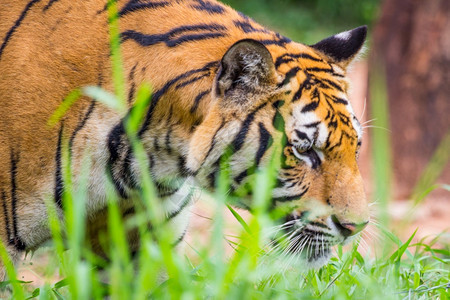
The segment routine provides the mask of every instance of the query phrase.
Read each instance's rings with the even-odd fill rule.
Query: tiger
[[[363,128],[355,116],[348,98],[350,84],[347,75],[349,67],[362,50],[367,34],[367,25],[331,36],[311,45],[296,42],[259,24],[249,17],[216,0],[120,0],[116,2],[123,72],[127,112],[119,112],[87,96],[82,96],[54,126],[48,126],[48,120],[70,92],[81,87],[94,85],[112,93],[115,89],[112,71],[108,8],[105,0],[3,0],[0,4],[0,232],[1,240],[11,258],[16,262],[24,251],[36,249],[51,238],[47,200],[51,199],[61,219],[64,209],[63,147],[66,140],[70,156],[74,190],[80,180],[86,151],[90,158],[86,199],[87,228],[96,252],[103,251],[95,238],[104,227],[108,195],[112,193],[118,197],[123,216],[133,213],[134,202],[142,185],[138,164],[123,124],[135,104],[137,90],[142,83],[149,82],[153,89],[152,97],[136,135],[145,150],[149,163],[149,172],[167,220],[174,228],[174,248],[184,239],[194,199],[191,187],[215,191],[223,157],[227,152],[231,193],[239,191],[261,170],[270,163],[275,150],[279,148],[280,159],[270,197],[270,209],[288,205],[289,211],[282,221],[286,230],[292,231],[289,250],[304,259],[307,266],[317,267],[325,264],[331,257],[331,247],[348,242],[360,233],[369,222],[368,204],[357,162]],[[243,195],[237,205],[248,209],[252,207],[252,197]],[[295,253],[301,243],[317,250],[306,254]],[[129,235],[130,248],[135,249],[140,245],[134,235]],[[2,266],[0,280],[6,273]]]

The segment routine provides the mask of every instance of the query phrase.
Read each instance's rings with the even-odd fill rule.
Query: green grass
[[[17,280],[17,275],[7,255],[4,247],[0,245],[0,256],[7,268],[9,281],[1,283],[1,287],[11,286],[14,299],[127,299],[366,299],[450,299],[450,246],[439,236],[413,243],[414,234],[403,242],[385,226],[390,223],[386,207],[389,200],[390,165],[389,160],[389,131],[377,132],[374,137],[374,173],[382,223],[369,230],[379,232],[378,237],[366,235],[366,242],[358,240],[344,250],[342,246],[336,247],[335,255],[328,264],[319,270],[306,270],[299,264],[279,254],[267,252],[265,233],[274,223],[277,215],[267,210],[267,202],[276,162],[264,170],[258,172],[254,184],[267,187],[253,192],[254,214],[246,221],[228,204],[234,201],[225,196],[229,184],[225,159],[216,192],[212,195],[215,211],[212,220],[212,238],[207,245],[191,245],[195,254],[187,256],[173,252],[171,244],[173,237],[162,217],[160,204],[154,193],[153,185],[147,170],[148,162],[142,145],[135,135],[151,99],[151,88],[144,84],[138,91],[135,107],[127,119],[125,126],[143,174],[142,179],[141,201],[137,203],[137,215],[125,222],[120,215],[115,194],[108,195],[108,229],[103,238],[109,261],[95,255],[85,239],[86,216],[85,207],[87,176],[82,178],[79,190],[73,191],[70,158],[66,150],[63,158],[65,191],[63,197],[65,219],[58,218],[52,199],[48,199],[47,204],[52,241],[47,252],[49,262],[43,270],[43,277],[47,279],[45,284],[31,289],[32,283]],[[54,125],[61,116],[70,111],[70,106],[80,94],[87,95],[120,112],[124,111],[123,97],[124,92],[120,53],[117,41],[117,24],[114,17],[116,7],[110,6],[112,57],[116,91],[112,94],[95,87],[86,87],[70,94],[49,122]],[[373,79],[372,110],[378,121],[377,125],[386,127],[388,123],[384,87],[381,76]],[[242,227],[236,241],[225,236],[224,210],[229,210]],[[142,246],[133,260],[126,237],[129,228],[138,228]],[[226,241],[236,249],[226,257],[224,246]],[[87,152],[83,170],[88,170],[91,164]],[[422,180],[420,189],[433,182]],[[154,231],[147,230],[148,221],[153,225]],[[441,151],[436,151],[437,160],[441,161]],[[361,255],[360,248],[366,248],[367,254]],[[55,282],[55,273],[62,279]],[[82,170],[81,175],[90,173]],[[434,169],[426,171],[432,174]],[[375,249],[384,249],[380,253]]]

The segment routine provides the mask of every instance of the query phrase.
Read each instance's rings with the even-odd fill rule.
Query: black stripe
[[[317,101],[313,101],[315,102],[312,102],[304,106],[301,111],[303,113],[313,111],[318,108],[319,102]]]
[[[261,121],[259,124],[259,130],[260,136],[259,141],[259,145],[255,158],[255,163],[258,167],[263,156],[267,150],[272,145],[273,141],[273,139],[271,135],[267,130]]]
[[[239,174],[234,179],[234,180],[238,185],[241,184],[242,180],[248,176],[251,175],[252,172],[251,171],[252,168],[248,169],[246,169]]]
[[[338,125],[338,120],[336,116],[337,115],[332,114],[334,115],[331,115],[330,121],[328,123],[328,127],[330,127],[336,129]]]
[[[310,140],[307,134],[303,132],[296,129],[294,130],[299,138],[305,140],[310,141]]]
[[[62,143],[63,125],[61,125],[58,136],[58,140],[57,145],[55,157],[55,179],[54,200],[56,204],[57,204],[59,208],[63,209],[62,201],[62,197],[64,189],[64,184],[62,174],[62,162],[61,164],[62,155],[61,150],[62,152]]]
[[[184,82],[178,84],[175,88],[177,89],[181,88],[198,81],[204,78],[209,76],[210,74],[208,73],[204,73],[206,74],[200,75]]]
[[[320,121],[316,121],[318,122],[315,122],[304,125],[303,126],[307,128],[313,128],[318,126],[321,122]]]
[[[89,118],[93,112],[95,108],[96,104],[96,101],[94,100],[93,99],[86,113],[81,121],[82,122],[79,122],[77,126],[73,132],[69,140],[69,146],[70,152],[72,149],[74,140],[79,131],[85,126]]]
[[[323,148],[328,149],[330,147],[331,143],[331,136],[333,132],[330,130],[327,137],[325,147]]]
[[[179,189],[167,190],[162,191],[162,188],[161,191],[158,185],[158,197],[160,198],[164,198],[169,197],[175,194]],[[166,187],[164,186],[164,188],[168,188]]]
[[[99,15],[107,11],[108,7],[110,2],[108,1],[103,7],[102,9],[98,10],[97,9],[96,15]]]
[[[330,97],[325,97],[325,100],[329,108],[329,111],[330,109],[333,113],[335,110],[334,106],[330,101]],[[335,116],[334,114],[333,117]]]
[[[164,42],[169,47],[175,47],[187,42],[223,37],[227,35],[225,26],[214,23],[210,24],[199,24],[186,26],[182,26],[175,28],[168,32],[163,34],[157,34],[149,35],[134,31],[135,30],[128,30],[122,33],[121,34],[121,41],[124,42],[130,39],[145,47]],[[192,34],[178,36],[181,34],[191,32]],[[200,31],[204,31],[204,33],[197,33]]]
[[[171,126],[170,126],[166,134],[165,139],[165,146],[166,150],[169,155],[172,154],[171,144],[170,139],[172,133],[172,129],[173,130]]]
[[[283,100],[278,100],[276,101],[272,104],[272,105],[274,109],[277,109],[282,107],[285,103],[285,101]]]
[[[306,188],[304,191],[296,195],[288,196],[276,197],[271,200],[274,202],[286,202],[296,200],[302,199],[300,198],[307,192],[309,188]]]
[[[122,17],[130,13],[137,12],[135,11],[143,10],[159,8],[168,6],[170,3],[167,1],[155,2],[145,1],[147,2],[143,3],[142,4],[140,0],[131,0],[119,11],[119,16]]]
[[[159,152],[160,151],[159,138],[160,137],[156,136],[153,141],[153,145],[155,152]]]
[[[216,162],[213,166],[213,170],[209,175],[208,173],[207,180],[208,178],[210,188],[215,188],[216,186],[216,182],[219,171],[219,163],[220,159],[216,161]]]
[[[183,176],[195,176],[195,172],[193,172],[188,168],[186,166],[186,158],[182,155],[181,154],[178,158],[178,164],[179,174],[181,174]]]
[[[343,123],[347,126],[350,126],[350,118],[342,113],[340,112],[338,112],[339,119],[340,119],[342,123]]]
[[[189,129],[189,133],[192,134],[197,127],[201,124],[202,120],[200,117],[199,119],[197,119],[194,121]]]
[[[299,185],[297,186],[301,185],[301,182],[295,181],[293,181],[288,184],[285,184],[284,187],[285,189],[289,189],[297,185]],[[286,181],[284,182],[286,183]]]
[[[332,100],[336,103],[347,105],[348,103],[348,101],[344,99],[334,96],[332,96]]]
[[[280,87],[281,87],[285,85],[290,82],[291,79],[296,76],[300,69],[299,67],[295,67],[286,72],[284,80],[277,86]]]
[[[11,179],[11,205],[12,211],[13,233],[13,240],[10,240],[10,244],[13,244],[17,250],[24,250],[25,246],[18,235],[18,229],[17,222],[18,224],[17,205],[17,180],[16,182],[17,174],[17,165],[19,161],[19,154],[15,154],[11,148],[10,159],[11,167],[10,171]]]
[[[132,150],[128,147],[127,152],[127,153],[123,161],[123,162],[121,170],[120,178],[122,181],[123,185],[129,188],[135,188],[136,186],[136,182],[133,175],[131,171],[131,165],[133,161],[133,154]]]
[[[231,150],[234,152],[238,152],[242,147],[245,141],[246,137],[251,125],[252,124],[254,120],[255,114],[265,106],[267,105],[267,102],[264,103],[260,105],[249,114],[243,122],[241,126],[241,128],[237,135],[235,137],[231,144]]]
[[[316,169],[321,165],[321,161],[319,156],[318,156],[317,152],[312,149],[309,150],[302,153],[300,154],[306,156],[311,162],[311,167],[312,169]]]
[[[291,40],[285,37],[279,37],[281,38],[271,39],[255,39],[264,45],[276,45],[282,47],[283,47],[287,44],[291,42]]]
[[[166,219],[169,220],[174,218],[179,215],[190,202],[191,202],[194,191],[192,188],[190,191],[183,200],[178,209],[174,211],[167,215]]]
[[[270,33],[270,31],[264,28],[255,28],[249,21],[249,20],[242,21],[238,20],[234,20],[236,21],[233,21],[234,25],[240,29],[245,33],[252,33],[257,32],[266,33]]]
[[[134,205],[133,207],[131,207],[122,212],[122,217],[124,220],[126,216],[132,215],[136,213]]]
[[[305,74],[307,78],[306,78],[302,83],[296,93],[294,94],[292,102],[294,102],[300,99],[302,95],[304,89],[305,90],[309,90],[311,87],[311,77],[306,72]]]
[[[11,234],[10,227],[9,214],[6,202],[6,194],[2,189],[2,200],[3,212],[4,216],[5,224],[7,235],[7,239],[10,240],[12,239]]]
[[[322,59],[314,57],[308,54],[304,53],[290,54],[292,53],[286,53],[282,55],[275,60],[275,67],[277,68],[283,64],[286,63],[293,61],[296,59],[302,58],[303,59],[307,59],[319,62],[323,61]]]
[[[43,8],[43,10],[44,12],[48,10],[55,2],[60,1],[58,0],[49,0],[48,4]]]
[[[326,82],[329,86],[330,85],[341,92],[343,92],[343,90],[341,86],[333,81],[328,79],[321,79],[318,81],[322,82]]]
[[[0,59],[1,61],[2,54],[9,41],[13,34],[20,26],[23,20],[26,16],[26,15],[32,7],[33,5],[37,3],[42,0],[31,0],[26,6],[19,17],[14,24],[7,33],[0,48]]]
[[[216,138],[218,133],[223,127],[225,123],[225,119],[223,117],[221,123],[219,127],[214,134],[212,138],[211,144],[205,157],[202,163],[202,165],[204,164],[207,158],[208,158],[212,151],[215,146],[216,142]]]
[[[172,154],[171,143],[171,135],[173,130],[171,122],[172,117],[173,113],[173,107],[171,106],[169,111],[169,115],[166,122],[167,122],[168,129],[166,133],[165,140],[165,146],[166,150],[169,155]]]
[[[136,85],[134,81],[135,73],[138,63],[136,63],[132,68],[128,77],[128,81],[130,82],[130,89],[128,95],[128,104],[131,104],[133,100],[136,88]]]
[[[160,99],[173,85],[189,76],[199,73],[205,72],[209,72],[212,68],[217,67],[219,63],[218,61],[214,61],[207,64],[201,68],[197,69],[191,70],[176,77],[168,82],[159,90],[155,92],[152,96],[152,100],[150,106],[143,124],[137,136],[141,137],[143,133],[147,130],[150,124],[152,116],[157,104]]]
[[[122,142],[122,138],[126,138],[125,130],[123,126],[123,121],[122,121],[113,128],[109,134],[108,139],[108,144],[109,158],[107,166],[108,175],[110,176],[110,179],[114,185],[117,192],[123,198],[127,198],[127,194],[123,185],[120,181],[120,178],[116,178],[114,174],[114,168],[119,158],[119,151],[126,151]]]
[[[187,228],[178,239],[173,243],[172,242],[172,247],[176,247],[178,244],[182,242],[187,232]]]
[[[330,230],[332,229],[325,224],[316,222],[309,222],[308,224],[318,227],[325,228]]]
[[[192,114],[195,113],[197,109],[202,98],[211,92],[211,90],[209,89],[202,92],[197,95],[194,101],[194,103],[190,110],[191,115]]]
[[[174,195],[180,188],[180,186],[175,186],[174,182],[166,181],[168,182],[156,182],[155,186],[157,189],[158,197],[161,198],[165,198]]]
[[[332,146],[328,149],[330,153],[334,148],[335,148],[340,146],[342,143],[344,135],[345,135],[344,132],[342,132],[338,142]]]
[[[195,5],[191,5],[191,7],[197,10],[204,11],[205,11],[212,14],[222,14],[225,12],[225,8],[217,3],[213,3],[209,1],[201,0],[193,0],[198,3]]]
[[[121,198],[126,199],[128,198],[128,194],[125,189],[125,188],[121,182],[115,177],[113,171],[113,167],[111,163],[109,162],[108,161],[107,168],[107,174],[109,178],[113,184],[117,193],[118,193]]]
[[[321,72],[332,73],[333,75],[334,71],[333,69],[323,68],[313,67],[311,68],[306,68],[305,70],[309,72]]]
[[[155,160],[154,155],[150,154],[149,155],[149,167],[150,175],[153,175],[152,169],[154,168],[155,164]]]

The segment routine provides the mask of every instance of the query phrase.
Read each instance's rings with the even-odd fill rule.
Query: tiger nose
[[[364,222],[359,224],[348,222],[340,222],[336,215],[331,215],[331,219],[333,223],[341,234],[346,238],[355,235],[360,232],[366,227],[369,222],[369,221]]]

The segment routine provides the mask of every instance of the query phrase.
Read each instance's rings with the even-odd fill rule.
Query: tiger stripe
[[[208,89],[204,91],[199,93],[194,100],[194,103],[190,109],[190,113],[193,114],[195,113],[199,105],[201,100],[208,94],[211,93],[211,89]]]
[[[136,85],[134,80],[135,78],[135,74],[138,63],[136,63],[132,68],[128,76],[128,79],[130,87],[128,93],[128,104],[131,104],[133,100],[136,88]]]
[[[177,209],[171,212],[166,216],[166,220],[170,220],[177,217],[192,201],[193,196],[194,194],[194,190],[191,188],[188,194],[184,198],[181,202]]]
[[[210,24],[200,24],[185,26],[181,26],[173,29],[166,33],[149,35],[132,30],[128,30],[121,33],[121,42],[123,43],[128,40],[132,40],[142,46],[146,47],[161,43],[165,43],[168,48],[176,47],[188,42],[198,41],[217,38],[226,36],[226,27],[216,23]],[[192,34],[181,35],[184,33],[190,33]],[[205,33],[197,33],[202,31]]]
[[[13,149],[11,149],[10,156],[10,173],[11,179],[10,177],[11,183],[11,211],[12,215],[13,231],[12,240],[10,240],[10,244],[11,244],[19,251],[23,251],[26,247],[24,243],[21,239],[18,234],[18,224],[17,203],[18,200],[17,195],[17,166],[19,162],[19,152],[15,153]]]
[[[207,0],[193,0],[198,4],[196,4],[190,6],[195,9],[200,11],[204,11],[211,14],[222,14],[225,12],[225,8],[223,6],[216,4],[213,3]]]
[[[187,230],[188,229],[184,230],[180,236],[178,237],[176,241],[171,244],[172,247],[175,247],[179,245],[184,239],[187,233]]]
[[[64,209],[63,208],[62,198],[64,190],[64,185],[62,171],[62,148],[63,130],[64,126],[65,125],[61,124],[58,135],[58,137],[55,156],[55,175],[54,200],[55,202],[60,209]]]
[[[144,11],[150,9],[155,9],[165,7],[171,4],[167,1],[156,2],[150,1],[146,1],[145,3],[141,3],[140,0],[130,0],[119,12],[119,17],[123,17],[128,14],[140,11]]]
[[[41,1],[42,0],[31,0],[26,6],[22,12],[19,17],[15,22],[13,26],[10,28],[5,37],[3,40],[3,42],[0,47],[0,60],[2,59],[2,55],[5,48],[9,42],[14,33],[21,25],[26,16],[32,7],[37,3]]]
[[[290,53],[286,53],[276,58],[275,62],[275,66],[277,69],[282,65],[291,62],[293,62],[301,58],[302,59],[306,59],[311,60],[317,62],[323,62],[323,59],[316,57],[306,53],[298,53],[294,54]]]
[[[243,121],[240,129],[231,144],[231,149],[234,153],[239,151],[242,147],[246,139],[249,130],[255,119],[255,115],[269,103],[265,102],[249,113],[245,120]]]
[[[60,0],[49,0],[47,4],[44,6],[43,11],[44,12],[45,12],[50,9],[53,5],[55,3],[59,1]]]
[[[92,100],[85,114],[82,119],[77,125],[73,132],[72,133],[69,140],[69,150],[72,157],[72,150],[74,142],[75,139],[77,135],[85,126],[94,111],[97,102],[94,100]],[[59,148],[62,145],[58,144]]]

